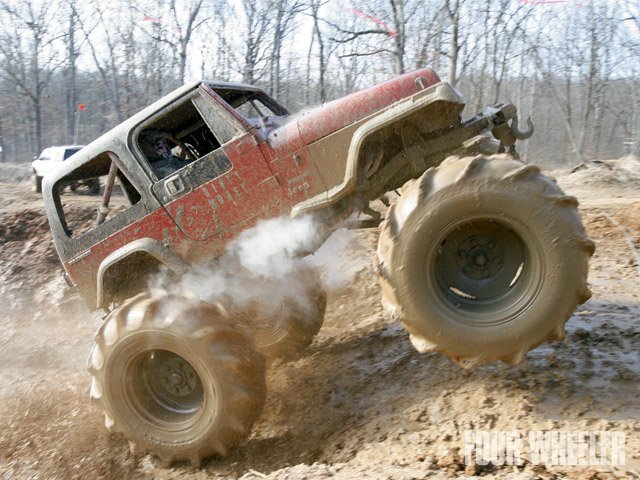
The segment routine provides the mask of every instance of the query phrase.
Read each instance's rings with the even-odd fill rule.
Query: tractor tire
[[[87,184],[88,190],[90,195],[96,195],[100,193],[100,187],[101,189],[100,180],[96,178],[88,181]]]
[[[87,365],[92,376],[91,397],[105,411],[105,424],[110,431],[123,433],[130,441],[135,453],[150,453],[159,457],[164,464],[184,460],[198,466],[203,458],[214,455],[222,455],[249,435],[252,425],[260,415],[265,398],[264,360],[255,350],[247,328],[232,323],[223,308],[174,294],[159,296],[143,293],[127,301],[110,313],[97,333]]]
[[[261,313],[259,308],[249,308],[240,314],[245,320],[252,332],[257,351],[269,360],[278,359],[291,360],[299,357],[301,352],[309,346],[322,326],[327,301],[326,294],[321,284],[319,275],[316,269],[311,267],[298,270],[296,280],[305,286],[307,305],[303,307],[293,300],[286,300],[278,311],[268,315]]]
[[[578,305],[588,300],[591,294],[587,286],[588,262],[595,245],[586,236],[577,208],[577,199],[564,194],[553,180],[541,174],[538,167],[498,155],[493,157],[450,157],[439,166],[425,172],[390,209],[382,225],[377,254],[380,281],[387,310],[408,330],[413,345],[422,353],[433,351],[443,353],[465,368],[497,360],[518,364],[529,350],[548,340],[563,339],[564,325]]]
[[[34,172],[32,175],[32,190],[36,193],[42,193],[42,183],[43,177],[38,175]]]

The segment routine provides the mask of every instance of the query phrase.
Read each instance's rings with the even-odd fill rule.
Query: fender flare
[[[362,146],[367,138],[377,131],[387,127],[397,121],[412,114],[428,105],[438,101],[464,104],[464,100],[459,92],[447,82],[441,82],[400,101],[376,114],[357,128],[352,137],[348,152],[344,178],[341,183],[328,190],[297,204],[292,208],[291,215],[293,217],[320,209],[334,204],[341,200],[354,190],[357,185],[358,162]]]
[[[108,269],[122,261],[126,258],[135,253],[143,252],[155,258],[159,264],[163,265],[175,274],[183,274],[189,269],[189,265],[185,262],[174,252],[158,240],[146,237],[134,241],[114,251],[105,258],[100,264],[97,275],[96,298],[96,308],[102,308],[106,295],[104,283],[105,276]]]

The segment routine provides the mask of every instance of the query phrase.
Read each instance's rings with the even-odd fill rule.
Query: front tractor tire
[[[303,286],[304,294],[297,300],[285,298],[278,310],[266,315],[258,305],[251,306],[238,314],[246,323],[252,332],[257,351],[269,360],[281,359],[286,360],[296,359],[312,342],[323,324],[327,300],[317,269],[311,266],[300,268],[291,279]]]
[[[411,185],[389,212],[381,227],[377,257],[384,303],[388,310],[409,331],[412,344],[421,352],[437,351],[448,356],[464,368],[497,360],[518,364],[529,350],[548,340],[563,339],[564,325],[577,306],[591,297],[587,286],[588,262],[595,245],[587,238],[577,210],[577,199],[564,194],[553,180],[541,174],[539,168],[504,156],[463,158],[451,157],[436,168],[430,169]]]
[[[92,376],[91,397],[105,411],[105,422],[110,431],[123,433],[131,442],[136,452],[155,454],[166,464],[185,459],[197,466],[204,457],[222,455],[249,435],[252,425],[260,415],[265,398],[264,361],[255,351],[250,333],[230,321],[227,313],[217,306],[172,294],[161,296],[143,293],[125,302],[111,313],[98,331],[88,362],[88,367]]]

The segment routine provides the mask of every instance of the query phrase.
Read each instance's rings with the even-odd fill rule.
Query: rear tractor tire
[[[299,357],[301,352],[309,346],[320,329],[323,323],[327,300],[317,269],[310,267],[297,270],[294,281],[304,286],[305,293],[302,305],[292,299],[286,299],[278,310],[266,316],[257,306],[251,306],[239,314],[246,322],[252,332],[257,351],[269,360],[278,359],[291,360]]]
[[[577,306],[591,297],[587,286],[588,262],[595,245],[587,238],[577,210],[577,199],[564,194],[553,180],[541,174],[539,168],[504,156],[452,157],[424,173],[390,209],[387,218],[382,224],[377,254],[384,303],[388,310],[409,331],[412,344],[421,352],[437,351],[448,356],[464,368],[497,360],[518,364],[529,350],[548,340],[564,338],[564,325]]]
[[[186,460],[197,466],[203,458],[213,455],[222,455],[249,435],[252,425],[260,415],[265,398],[264,361],[255,351],[250,334],[244,327],[232,323],[220,307],[177,295],[156,296],[143,293],[125,302],[111,313],[98,331],[88,362],[88,367],[92,376],[91,397],[105,411],[105,422],[110,431],[123,433],[130,441],[136,452],[155,454],[167,465],[173,461]]]
[[[42,191],[42,184],[43,178],[42,176],[38,176],[34,171],[32,175],[32,190],[36,193],[41,193]]]
[[[87,182],[87,187],[90,195],[96,195],[100,193],[100,187],[101,189],[100,180],[97,178],[93,179],[92,179]]]

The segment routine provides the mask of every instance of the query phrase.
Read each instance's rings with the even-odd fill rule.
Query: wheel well
[[[143,251],[138,251],[132,253],[116,263],[108,267],[104,274],[103,281],[103,289],[102,302],[103,306],[113,302],[118,303],[130,297],[147,289],[149,281],[153,275],[160,271],[163,263],[155,257],[148,253]]]

